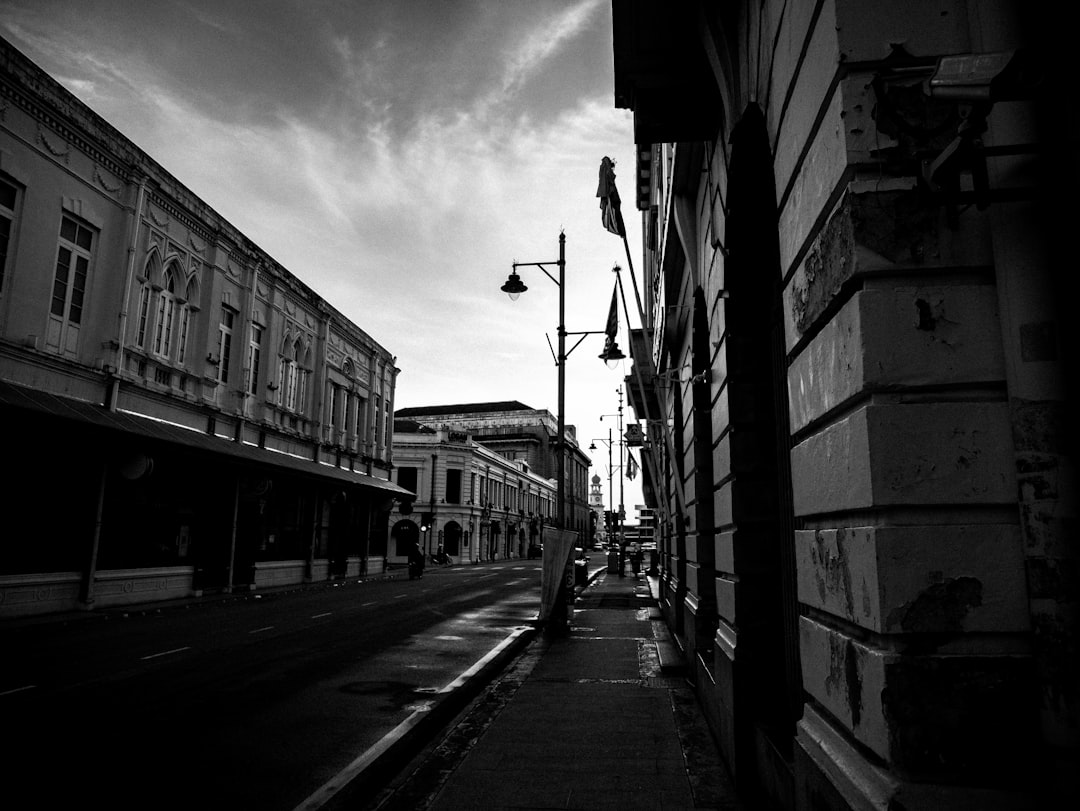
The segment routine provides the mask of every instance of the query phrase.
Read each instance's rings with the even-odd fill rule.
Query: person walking
[[[425,565],[425,558],[418,542],[408,554],[408,565],[409,579],[421,579]]]

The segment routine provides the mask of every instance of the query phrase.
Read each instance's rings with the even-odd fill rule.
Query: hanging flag
[[[614,162],[606,155],[602,160],[599,171],[599,183],[597,195],[600,199],[600,206],[602,214],[602,223],[606,230],[616,235],[626,237],[626,232],[620,208],[620,199],[615,184]]]
[[[614,342],[617,338],[618,328],[617,295],[618,287],[616,283],[613,293],[606,326],[605,331],[608,343]]]
[[[637,474],[637,464],[632,454],[628,452],[627,455],[628,460],[627,471],[627,479],[633,480]]]

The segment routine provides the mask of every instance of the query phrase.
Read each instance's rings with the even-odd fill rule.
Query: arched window
[[[198,287],[195,279],[191,279],[187,285],[186,298],[181,308],[177,358],[178,363],[183,364],[186,360],[188,340],[194,311],[198,307],[195,303],[198,299]]]
[[[298,337],[293,348],[293,366],[295,377],[295,396],[294,400],[289,407],[294,410],[303,411],[306,400],[307,392],[307,370],[301,367],[302,362],[304,358],[302,340]]]
[[[165,357],[169,356],[172,344],[174,311],[176,302],[175,291],[176,280],[174,274],[175,267],[171,266],[165,269],[162,279],[162,288],[159,293],[156,314],[156,328],[154,346],[155,354]]]
[[[307,370],[301,367],[304,350],[302,336],[298,336],[292,340],[287,335],[282,344],[280,352],[278,377],[281,394],[280,405],[289,410],[303,412],[307,395]]]
[[[137,313],[136,336],[136,345],[145,350],[150,318],[150,307],[152,295],[150,280],[157,278],[160,271],[160,258],[156,250],[153,250],[147,260],[144,269],[144,278],[141,285],[139,303]]]

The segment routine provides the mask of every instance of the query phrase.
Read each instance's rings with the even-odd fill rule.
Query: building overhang
[[[384,497],[414,499],[415,494],[391,481],[374,476],[238,442],[124,411],[111,411],[101,405],[0,381],[0,406],[34,413],[75,426],[101,430],[115,436],[125,436],[166,445],[177,449],[205,453],[227,458],[241,465],[268,466],[281,471],[341,484],[354,485]]]
[[[662,5],[642,0],[612,0],[615,107],[634,111],[634,142],[639,145],[685,141],[711,140],[718,133],[723,117],[723,103],[705,43],[702,21],[708,2]]]

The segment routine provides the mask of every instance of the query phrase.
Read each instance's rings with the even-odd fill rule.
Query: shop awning
[[[27,411],[128,436],[133,436],[226,457],[241,463],[269,466],[306,476],[312,476],[379,491],[389,496],[415,498],[415,494],[390,481],[366,474],[241,443],[169,423],[122,411],[110,411],[101,405],[0,381],[0,406]]]

